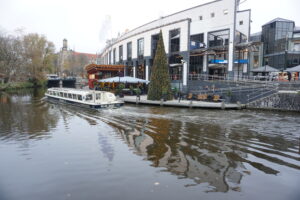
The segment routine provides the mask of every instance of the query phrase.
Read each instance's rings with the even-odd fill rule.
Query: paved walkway
[[[147,96],[145,94],[143,97],[142,95],[139,101],[136,96],[126,96],[123,98],[122,98],[125,103],[145,104],[151,105],[166,106],[179,107],[198,108],[204,108],[223,109],[239,109],[243,108],[243,106],[239,104],[235,104],[229,103],[229,104],[221,102],[211,102],[199,101],[181,100],[179,103],[178,100],[164,101],[166,102],[160,101],[155,101],[147,100]]]

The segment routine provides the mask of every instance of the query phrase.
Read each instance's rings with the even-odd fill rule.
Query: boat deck
[[[219,102],[214,102],[196,101],[186,100],[182,100],[179,102],[178,100],[164,101],[157,101],[147,100],[147,96],[145,95],[140,97],[140,101],[136,96],[125,96],[125,97],[121,99],[126,103],[142,104],[147,105],[154,105],[163,106],[178,107],[197,108],[202,108],[221,109],[240,109],[244,107],[240,104],[229,103]]]

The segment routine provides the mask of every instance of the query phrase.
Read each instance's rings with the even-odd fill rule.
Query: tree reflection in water
[[[59,117],[58,113],[50,109],[51,105],[48,104],[41,100],[44,94],[44,90],[35,90],[31,89],[29,90],[25,90],[15,91],[12,93],[0,93],[0,121],[2,129],[0,133],[0,140],[14,140],[19,141],[31,139],[37,140],[42,139],[46,137],[51,137],[50,132],[51,128],[55,128],[58,121]]]

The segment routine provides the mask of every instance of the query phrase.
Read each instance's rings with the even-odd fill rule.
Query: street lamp
[[[184,64],[185,62],[186,64],[186,61],[182,59],[181,61],[182,65],[180,65],[178,70],[179,70],[180,79],[179,80],[179,103],[181,99],[181,90],[180,86],[182,83],[183,79],[182,68]]]

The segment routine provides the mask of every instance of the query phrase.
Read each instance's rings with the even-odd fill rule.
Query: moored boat
[[[87,90],[78,89],[66,88],[50,88],[46,91],[45,95],[47,99],[57,101],[64,103],[72,104],[77,106],[95,109],[108,108],[116,108],[121,106],[125,103],[124,102],[120,100],[118,100],[114,94],[110,92],[101,91]]]

